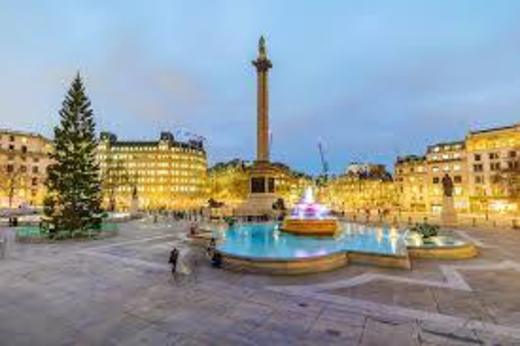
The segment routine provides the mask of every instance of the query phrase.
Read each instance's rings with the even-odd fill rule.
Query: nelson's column
[[[248,198],[243,205],[238,208],[237,214],[243,216],[252,216],[269,215],[273,213],[272,205],[277,198],[275,191],[275,183],[276,169],[270,164],[269,129],[268,74],[270,68],[272,68],[272,64],[267,55],[264,36],[259,39],[258,54],[258,58],[251,63],[256,67],[257,75],[257,156],[250,173],[249,182],[249,193]]]

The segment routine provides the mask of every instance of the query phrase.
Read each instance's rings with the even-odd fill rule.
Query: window
[[[434,177],[432,181],[434,185],[435,184],[438,184],[440,180],[440,178],[438,177]]]
[[[39,162],[39,158],[36,158],[36,156],[33,160],[34,163],[38,163]]]
[[[517,155],[516,151],[509,151],[509,157],[511,158],[515,158]]]
[[[481,155],[479,154],[474,154],[474,160],[477,161],[481,161]]]
[[[454,176],[454,183],[461,183],[462,181],[462,177],[458,175],[456,176]]]
[[[477,164],[473,165],[473,168],[474,172],[482,172],[483,170],[483,165],[481,164]]]
[[[432,169],[432,172],[439,172],[439,167],[438,166],[434,166]]]
[[[31,182],[32,186],[37,186],[38,184],[38,178],[32,178],[32,181]]]
[[[27,146],[26,145],[22,145],[21,148],[22,153],[25,153],[23,154],[27,153]]]
[[[9,146],[9,150],[12,151],[15,149],[14,145],[10,144]]]
[[[478,184],[483,184],[484,182],[484,177],[482,176],[476,176],[475,179],[475,183]]]
[[[509,161],[508,164],[508,168],[511,169],[518,169],[519,167],[519,162],[517,161]]]
[[[11,142],[14,142],[15,140],[15,138],[12,134],[9,138]]]
[[[33,166],[32,169],[32,173],[37,174],[38,172],[38,166]]]
[[[498,153],[489,153],[489,159],[498,159],[499,157]]]
[[[12,164],[8,164],[6,168],[7,168],[7,172],[10,173],[12,173],[14,170],[14,166]]]
[[[20,167],[20,171],[23,173],[27,172],[27,166],[23,165],[21,166]]]
[[[500,162],[494,162],[496,163],[491,163],[490,165],[490,169],[491,171],[495,171],[500,170]]]

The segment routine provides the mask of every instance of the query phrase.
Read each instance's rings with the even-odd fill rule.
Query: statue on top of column
[[[259,40],[259,58],[267,58],[266,48],[265,44],[265,40],[263,36],[261,36]]]

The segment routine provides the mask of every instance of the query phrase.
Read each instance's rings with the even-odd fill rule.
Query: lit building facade
[[[235,159],[225,163],[219,163],[209,169],[208,172],[209,197],[232,208],[237,208],[247,199],[249,192],[249,181],[250,171],[254,165],[250,162]],[[271,163],[273,170],[277,195],[284,200],[285,205],[289,208],[299,201],[306,187],[314,184],[312,177],[293,170],[289,167],[280,163]]]
[[[520,123],[515,125],[470,132],[466,137],[466,146],[467,150],[469,182],[468,187],[471,196],[470,201],[472,210],[479,212],[518,212],[519,208],[520,180]]]
[[[50,163],[49,155],[52,149],[52,142],[48,139],[39,134],[27,132],[4,130],[0,130],[0,207],[4,208],[7,207],[15,208],[26,205],[42,207],[45,194],[45,183],[47,167]]]
[[[347,173],[331,179],[320,189],[320,200],[326,204],[332,209],[338,211],[352,212],[379,211],[392,210],[396,208],[398,202],[396,190],[391,174],[387,172],[384,165],[376,164],[364,164],[356,163],[354,169],[352,164],[347,167]]]
[[[454,200],[455,208],[460,212],[478,213],[499,212],[517,213],[520,196],[520,124],[515,125],[470,132],[463,141],[445,142],[428,146],[425,156],[413,156],[399,157],[395,164],[395,180],[401,208],[407,211],[418,212],[437,213],[441,211],[443,191],[442,184],[442,178],[446,173],[450,176],[454,184]]]
[[[222,203],[229,207],[234,209],[245,201],[247,197],[249,189],[249,180],[248,171],[250,164],[244,161],[237,159],[228,162],[216,164],[208,170],[208,176],[209,198]]]
[[[427,171],[427,162],[425,156],[409,155],[402,157],[398,157],[394,167],[395,167],[394,179],[396,191],[398,197],[399,209],[414,212],[424,212],[428,210],[429,198],[428,187],[429,189],[429,177]]]
[[[428,185],[426,185],[427,199],[427,203],[426,207],[427,211],[434,213],[440,213],[442,208],[443,191],[442,182],[443,177],[447,174],[451,177],[454,185],[453,195],[455,208],[461,212],[465,212],[469,210],[468,188],[468,176],[467,155],[464,141],[448,142],[440,143],[428,146],[426,156],[426,160],[427,164],[426,168]]]
[[[103,200],[106,209],[129,210],[134,193],[138,201],[139,209],[155,210],[160,209],[173,209],[177,210],[198,208],[204,205],[207,195],[207,159],[205,150],[201,141],[192,140],[185,142],[176,141],[170,132],[162,132],[158,141],[118,141],[116,135],[106,132],[102,132],[100,138],[98,153],[102,182]]]

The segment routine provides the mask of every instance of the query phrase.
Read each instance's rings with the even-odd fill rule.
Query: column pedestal
[[[276,215],[273,209],[273,204],[277,199],[278,197],[275,192],[275,185],[276,169],[269,164],[269,162],[257,161],[252,167],[249,178],[249,194],[247,199],[236,211],[237,216],[261,216],[265,215],[270,216]]]

